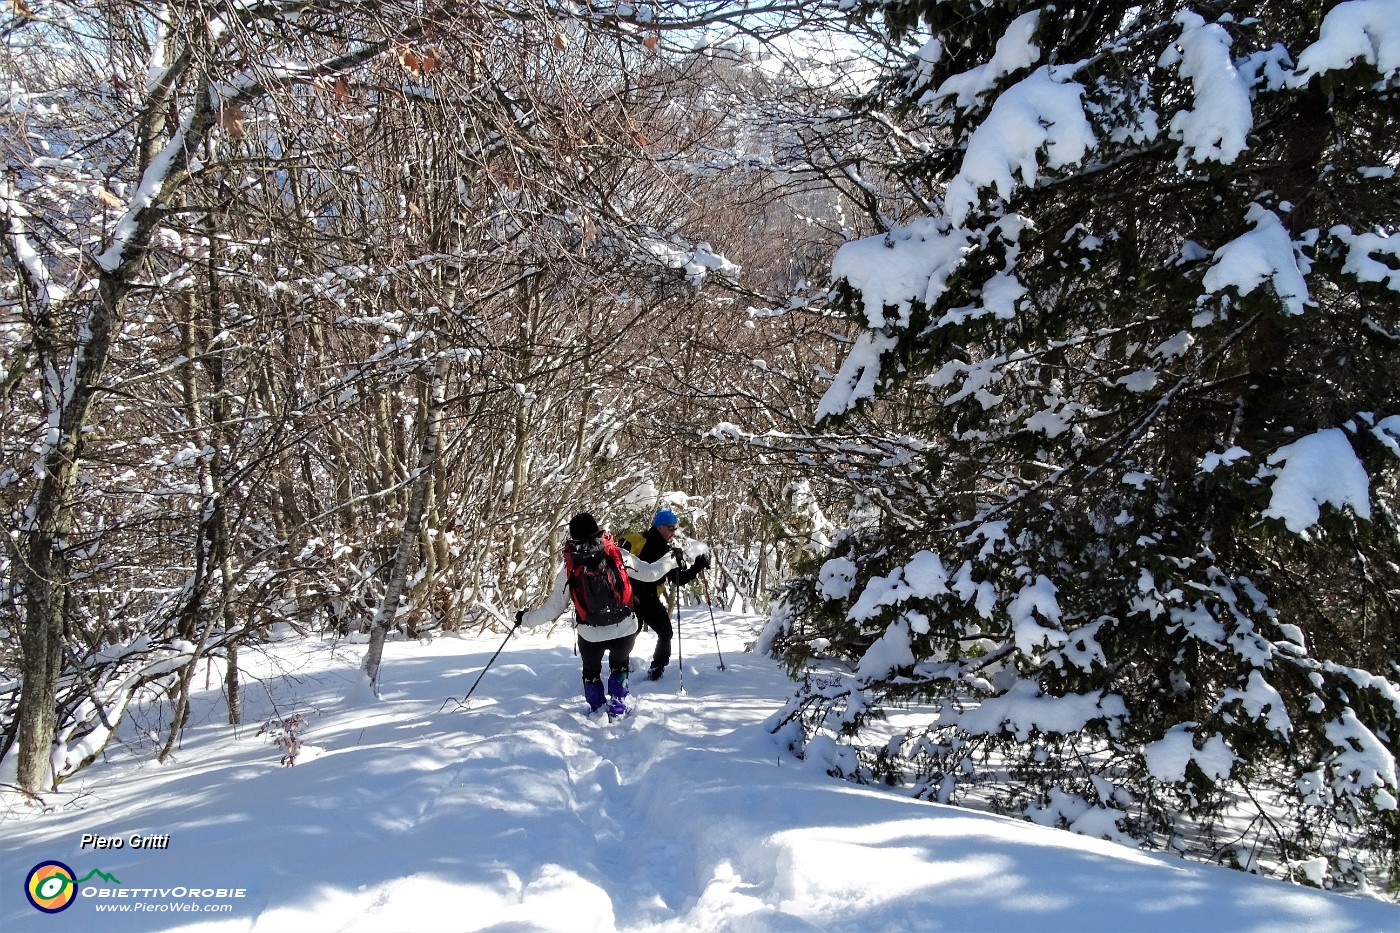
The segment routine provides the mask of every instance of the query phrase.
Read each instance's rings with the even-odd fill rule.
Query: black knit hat
[[[589,513],[584,512],[574,516],[569,523],[569,537],[576,541],[584,541],[594,536],[601,530],[595,518]]]

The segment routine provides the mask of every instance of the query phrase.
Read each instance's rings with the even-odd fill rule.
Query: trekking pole
[[[684,680],[684,666],[680,619],[680,587],[678,582],[673,589],[673,599],[675,603],[675,613],[676,617],[675,634],[677,647],[678,677],[679,684],[678,691],[680,695],[685,695]]]
[[[726,670],[720,644],[710,591],[708,584],[708,577],[707,572],[702,572],[701,576],[702,584],[705,594],[706,602],[708,606],[715,638],[717,653],[719,657],[719,669],[722,671]]]
[[[492,665],[510,639],[514,634],[518,625],[511,623],[507,623],[509,627],[505,638],[479,674],[472,686],[461,701],[456,701],[458,710],[465,708],[470,697],[486,672]],[[506,621],[500,614],[491,610],[489,606],[480,604],[499,619]],[[448,702],[455,701],[455,697],[449,697],[440,708],[439,712],[446,708]]]

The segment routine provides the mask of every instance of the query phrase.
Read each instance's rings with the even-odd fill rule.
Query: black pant
[[[601,680],[603,654],[608,653],[610,671],[625,672],[630,668],[630,656],[637,634],[633,634],[601,642],[594,642],[579,638],[578,643],[579,654],[582,662],[582,671],[584,683]]]
[[[641,622],[652,630],[657,635],[657,642],[650,666],[652,670],[664,669],[670,661],[673,633],[673,625],[667,608],[658,597],[641,597],[636,603],[635,610]]]

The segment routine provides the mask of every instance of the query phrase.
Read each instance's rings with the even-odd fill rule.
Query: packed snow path
[[[1322,892],[988,815],[906,799],[896,791],[860,787],[826,777],[822,763],[782,755],[762,723],[783,704],[792,687],[772,661],[743,652],[759,621],[716,612],[726,670],[720,671],[709,611],[702,606],[683,614],[684,695],[673,664],[661,682],[634,681],[635,715],[610,725],[583,717],[578,665],[567,628],[514,636],[484,676],[465,710],[443,700],[464,695],[502,641],[499,634],[387,645],[379,700],[353,687],[363,646],[291,639],[244,659],[258,677],[246,686],[247,726],[227,727],[215,669],[176,761],[155,765],[140,734],[162,725],[154,708],[130,717],[127,745],[64,786],[44,814],[7,795],[0,810],[0,926],[9,931],[468,931],[960,931],[1379,931],[1400,929],[1400,906]],[[61,914],[40,914],[21,894],[26,874],[43,860],[59,860],[81,874],[100,868],[121,885],[92,884]],[[280,717],[306,716],[298,762],[289,768],[260,726],[273,716],[269,693]],[[243,891],[224,914],[176,912],[174,888]],[[83,833],[125,838],[135,834],[169,834],[167,850],[97,850],[79,845]],[[648,657],[654,639],[643,633],[636,654]],[[103,910],[140,902],[141,912]]]

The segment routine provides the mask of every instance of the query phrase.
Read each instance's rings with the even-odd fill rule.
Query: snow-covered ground
[[[502,641],[499,634],[387,645],[380,701],[353,686],[363,646],[289,639],[245,663],[262,679],[246,684],[247,726],[225,726],[216,669],[174,762],[157,765],[134,737],[137,727],[159,728],[153,709],[132,716],[129,743],[66,784],[41,813],[7,792],[0,803],[0,927],[8,931],[426,931],[430,930],[999,931],[1400,931],[1400,907],[1371,899],[1318,891],[981,813],[910,800],[895,791],[851,786],[781,753],[762,723],[783,704],[792,686],[772,661],[743,652],[759,620],[717,612],[718,639],[703,605],[683,615],[684,693],[674,664],[663,681],[633,683],[637,712],[614,725],[584,718],[569,630],[528,632],[510,639],[465,709],[446,699],[463,696]],[[49,861],[70,869],[77,897],[62,911],[46,915],[28,902],[26,879]],[[262,724],[277,714],[305,718],[297,764],[286,768]],[[85,836],[121,840],[122,848],[99,848]],[[641,635],[637,654],[650,654],[652,635]],[[63,898],[62,874],[44,890]]]

